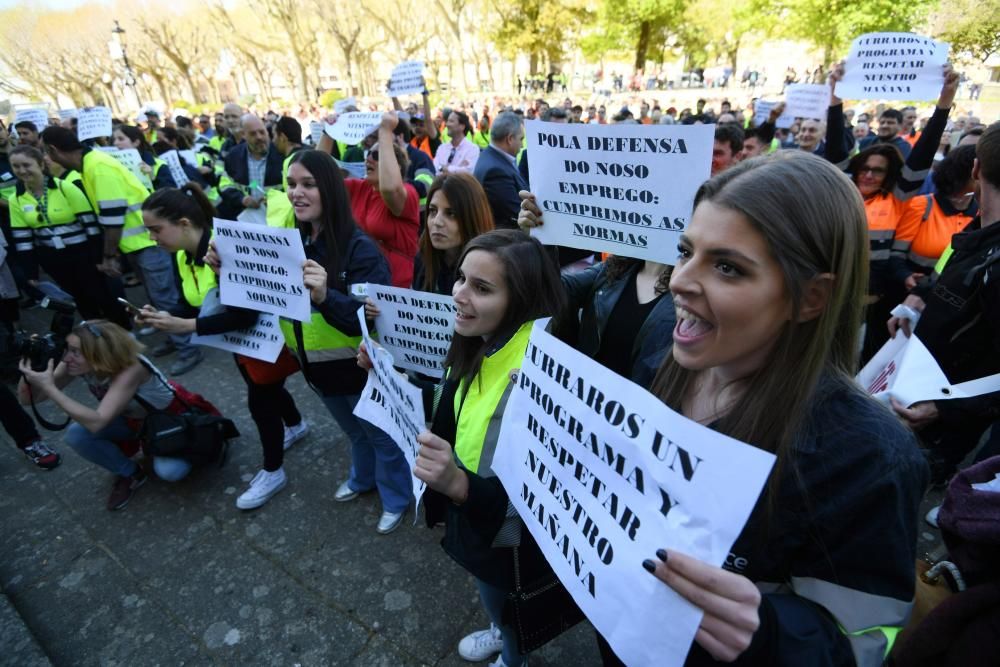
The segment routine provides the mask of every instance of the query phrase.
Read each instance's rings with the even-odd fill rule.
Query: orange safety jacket
[[[956,210],[947,199],[929,193],[910,200],[898,226],[892,248],[893,274],[903,279],[912,273],[930,274],[954,235],[961,232],[972,220],[979,211],[975,199],[965,211]]]

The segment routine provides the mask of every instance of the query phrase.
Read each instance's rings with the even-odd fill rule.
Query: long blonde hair
[[[718,431],[777,454],[779,468],[815,394],[821,376],[830,376],[849,388],[857,369],[863,300],[868,278],[868,253],[867,224],[861,197],[850,179],[826,160],[798,151],[781,151],[771,156],[752,159],[725,171],[705,183],[696,194],[695,206],[706,201],[739,213],[763,236],[782,272],[794,313],[764,364],[752,376],[744,379],[747,388],[718,422]],[[678,412],[695,373],[682,367],[668,354],[653,381],[651,391]],[[821,273],[832,273],[835,277],[826,307],[817,318],[797,323],[806,282]]]
[[[104,377],[112,377],[125,370],[137,362],[139,354],[144,350],[144,346],[133,338],[129,333],[117,324],[102,319],[80,322],[71,332],[80,339],[81,354],[96,375]]]

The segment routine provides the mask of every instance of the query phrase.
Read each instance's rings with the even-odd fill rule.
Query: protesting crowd
[[[205,361],[204,344],[232,351],[260,446],[260,469],[234,502],[244,512],[275,502],[294,476],[284,452],[306,437],[335,441],[335,433],[316,433],[285,381],[300,372],[349,441],[350,474],[328,493],[339,504],[376,492],[382,506],[376,532],[391,534],[422,504],[428,528],[443,528],[442,549],[473,576],[490,626],[460,640],[463,659],[519,667],[540,646],[588,615],[604,665],[642,664],[635,648],[648,639],[623,622],[596,621],[554,564],[541,511],[503,482],[501,458],[522,462],[570,444],[528,420],[534,438],[509,439],[506,412],[522,392],[545,404],[526,367],[533,362],[565,389],[583,368],[557,366],[540,341],[544,331],[690,422],[769,454],[772,464],[719,564],[663,544],[627,566],[648,579],[651,593],[676,595],[700,610],[686,664],[807,665],[982,664],[980,652],[996,654],[998,516],[962,535],[962,508],[952,495],[925,520],[952,533],[965,588],[981,590],[976,608],[913,619],[920,504],[928,490],[950,487],[955,497],[1000,472],[1000,382],[1000,296],[1000,126],[954,110],[960,76],[945,64],[935,74],[937,101],[926,108],[841,100],[837,95],[850,72],[841,62],[811,84],[827,95],[815,115],[789,114],[786,102],[667,107],[643,101],[616,109],[564,99],[432,108],[426,91],[370,110],[348,104],[311,121],[227,104],[215,114],[191,118],[146,108],[138,119],[112,119],[99,134],[84,131],[84,117],[17,119],[0,129],[0,212],[6,245],[0,277],[0,318],[21,379],[15,389],[0,385],[2,424],[18,448],[40,469],[56,469],[64,453],[35,427],[55,428],[35,408],[48,403],[67,415],[62,445],[113,476],[107,509],[123,510],[144,484],[180,481],[198,467],[220,464],[237,429],[213,404],[212,386],[186,387],[177,380]],[[579,137],[631,138],[580,144],[582,167],[620,145],[637,161],[647,136],[702,165],[686,215],[674,218],[672,247],[663,247],[648,220],[627,236],[563,230],[566,212],[595,221],[613,208],[580,210],[568,183],[559,183],[564,202],[540,193],[555,176],[545,151],[575,146]],[[392,371],[418,401],[413,456],[388,427],[359,416],[391,336],[377,325],[387,310],[373,286],[392,286],[449,312],[448,333],[437,342],[442,372]],[[895,348],[919,340],[944,377],[945,389],[926,380],[907,394],[891,391]],[[673,508],[663,490],[663,519],[678,530],[700,531],[696,510]],[[52,310],[51,333],[19,330],[21,308]],[[547,233],[618,240],[613,251],[546,241]],[[263,249],[247,260],[252,245],[298,248],[304,255],[291,266]],[[681,175],[650,185],[649,198],[669,198]],[[642,200],[648,191],[607,187],[607,199]],[[255,354],[255,339],[273,344],[274,356]],[[74,382],[86,388],[89,401],[66,389]],[[170,437],[173,426],[198,440]]]

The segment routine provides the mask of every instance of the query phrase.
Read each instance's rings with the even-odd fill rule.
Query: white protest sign
[[[855,39],[852,43],[848,57],[845,61],[844,77],[836,85],[836,96],[846,99],[924,100],[937,99],[944,82],[943,66],[947,63],[950,45],[910,33],[868,33]]]
[[[117,149],[113,147],[98,147],[98,149],[114,158],[120,163],[131,171],[147,189],[152,190],[153,188],[150,177],[142,169],[143,162],[140,154],[137,149],[132,148],[128,149]]]
[[[335,123],[325,125],[325,132],[336,141],[341,141],[349,145],[357,144],[365,137],[376,130],[381,122],[382,112],[351,112],[339,115]]]
[[[545,225],[532,229],[531,234],[544,244],[561,245],[668,263],[675,261],[677,239],[690,222],[695,192],[709,176],[714,137],[714,125],[605,125],[557,124],[530,120],[526,124],[532,175],[531,188],[544,215]]]
[[[42,106],[27,106],[23,107],[15,106],[15,125],[20,122],[26,121],[31,122],[36,126],[38,132],[40,132],[48,126],[48,105]]]
[[[164,161],[177,188],[181,188],[189,181],[188,177],[182,166],[177,149],[160,154],[158,157]]]
[[[223,266],[219,278],[220,291],[223,304],[265,312],[300,321],[309,321],[311,314],[310,296],[303,284],[303,265],[306,259],[300,233],[297,229],[276,228],[241,222],[215,219],[214,224],[216,249]]]
[[[261,313],[254,325],[246,328],[213,335],[201,335],[193,333],[190,340],[195,344],[209,346],[272,363],[277,359],[284,345],[284,338],[281,332],[278,317],[271,314]],[[212,289],[207,296],[200,309],[201,315],[210,315],[221,310],[223,306],[219,300],[219,289]]]
[[[237,216],[237,221],[255,225],[267,225],[267,210],[263,204],[257,208],[245,207]]]
[[[702,611],[638,566],[661,548],[677,550],[714,566],[721,566],[754,507],[773,464],[774,455],[717,433],[670,410],[659,399],[544,332],[542,323],[536,321],[518,379],[509,398],[492,467],[550,565],[585,614],[626,665],[682,666],[702,617]]]
[[[393,69],[388,86],[388,96],[393,97],[415,93],[421,93],[424,89],[423,75],[424,61],[405,61],[399,64]]]
[[[810,119],[826,120],[830,99],[829,85],[821,84],[791,84],[786,87],[785,94],[785,100],[786,106],[784,115]]]
[[[341,114],[350,108],[357,108],[357,104],[356,99],[352,96],[339,100],[334,103],[334,113]]]
[[[922,401],[936,401],[971,397],[1000,390],[1000,374],[993,375],[956,384],[951,383],[924,344],[914,335],[908,337],[898,332],[895,338],[891,339],[877,352],[855,379],[875,398],[889,405],[891,397],[906,407]]]
[[[770,101],[759,99],[754,102],[754,114],[752,122],[754,127],[758,127],[769,119],[769,116],[772,110],[778,103],[777,101]]]
[[[363,179],[366,175],[366,167],[364,162],[346,162],[335,159],[337,166],[351,177]]]
[[[375,322],[380,342],[393,357],[397,366],[440,378],[444,372],[443,362],[449,348],[454,328],[454,316],[456,308],[452,297],[414,290],[374,284],[367,284],[367,295],[379,309],[380,313]]]
[[[74,108],[67,109],[59,109],[58,112],[60,120],[63,121],[74,118],[77,118],[78,114],[78,110]]]
[[[197,167],[198,163],[196,153],[193,149],[189,149],[185,150],[178,150],[178,154],[183,160],[186,164],[192,167]]]
[[[310,121],[309,128],[310,126],[310,135],[312,146],[318,146],[319,143],[324,133],[324,123],[320,121]]]
[[[112,134],[112,113],[109,108],[101,106],[83,108],[78,110],[78,127],[77,125],[78,139],[81,141],[101,137],[110,137]]]
[[[387,433],[402,451],[410,469],[413,493],[415,504],[414,523],[417,518],[420,501],[427,485],[412,474],[419,448],[416,437],[426,429],[422,391],[408,382],[406,376],[395,370],[392,355],[371,340],[365,319],[364,308],[360,307],[358,313],[364,342],[373,366],[368,375],[367,383],[353,412],[355,416],[366,420]]]

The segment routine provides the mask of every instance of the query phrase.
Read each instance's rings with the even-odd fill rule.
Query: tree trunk
[[[536,75],[538,68],[538,53],[534,51],[530,53],[529,62],[529,71],[528,76],[532,77]]]
[[[652,31],[652,26],[650,21],[643,21],[640,25],[640,29],[635,52],[634,71],[644,70]]]

